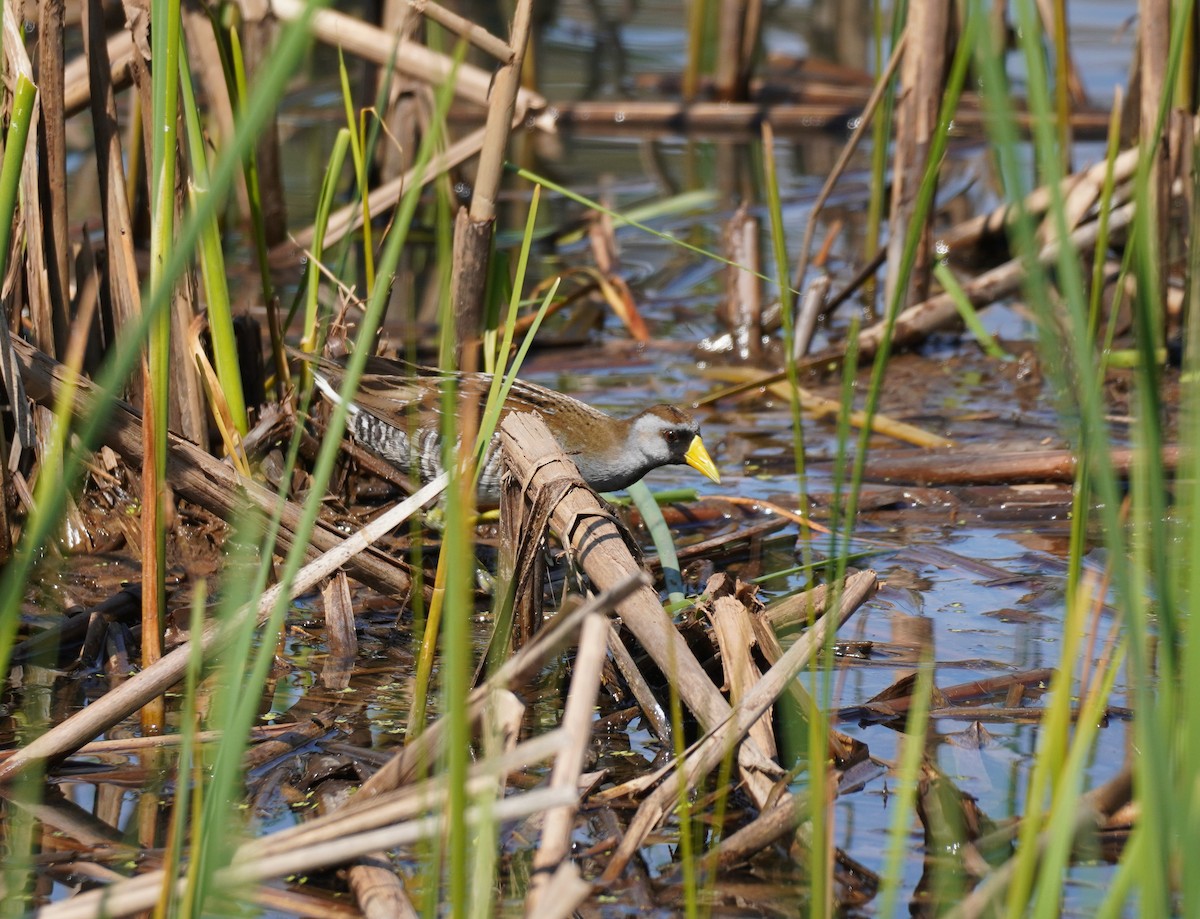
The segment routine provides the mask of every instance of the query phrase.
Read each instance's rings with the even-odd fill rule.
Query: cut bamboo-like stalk
[[[532,490],[563,487],[563,479],[577,484],[559,500],[551,516],[551,526],[577,558],[594,585],[602,589],[619,583],[639,568],[609,514],[604,511],[594,493],[584,485],[576,468],[562,452],[539,416],[528,413],[508,414],[501,426],[502,440],[511,471]],[[731,707],[714,685],[662,607],[654,590],[643,586],[617,607],[622,619],[660,669],[669,676],[687,706],[706,729],[713,729],[728,718]],[[772,787],[770,776],[779,772],[778,767],[752,742],[739,747],[738,759],[740,772],[749,794],[761,806],[766,802]]]
[[[682,782],[689,789],[715,768],[731,749],[746,742],[751,728],[769,709],[819,649],[824,646],[829,628],[835,630],[874,592],[877,582],[874,571],[863,571],[846,579],[836,616],[826,615],[790,647],[779,660],[746,694],[730,712],[728,719],[708,730],[682,763],[676,763],[676,769],[683,770],[683,777],[678,781],[668,775],[641,805],[603,876],[606,881],[617,877],[651,831],[671,809]],[[772,805],[780,801],[780,796],[771,796]]]

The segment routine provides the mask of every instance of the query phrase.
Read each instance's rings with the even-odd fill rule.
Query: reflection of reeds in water
[[[482,336],[490,244],[507,131],[540,101],[517,87],[521,61],[447,11],[429,7],[439,24],[507,61],[497,76],[344,17],[277,0],[274,13],[289,25],[248,75],[241,42],[260,48],[256,23],[234,29],[155,4],[151,69],[133,38],[107,38],[97,3],[83,5],[104,249],[71,262],[62,121],[78,93],[65,77],[58,4],[40,4],[36,76],[6,6],[4,44],[12,103],[0,188],[0,251],[29,340],[11,346],[30,390],[54,410],[7,427],[36,458],[37,483],[25,521],[0,520],[0,663],[7,674],[19,613],[97,444],[106,440],[141,477],[144,671],[0,762],[20,808],[38,802],[41,770],[186,680],[182,756],[156,761],[178,788],[169,833],[146,817],[142,847],[166,847],[165,870],[187,880],[179,893],[157,873],[116,885],[105,910],[140,911],[158,902],[191,911],[241,885],[415,844],[428,901],[487,913],[499,876],[499,821],[545,814],[527,902],[533,910],[569,851],[603,661],[609,652],[673,762],[673,771],[605,792],[640,802],[613,855],[596,870],[615,880],[669,814],[676,815],[684,895],[693,911],[727,865],[785,839],[804,849],[814,913],[876,889],[874,877],[854,886],[840,870],[831,810],[842,768],[864,753],[831,726],[835,626],[872,589],[873,576],[848,572],[849,546],[890,351],[962,316],[978,330],[977,309],[1019,292],[1033,314],[1077,466],[1064,637],[1017,830],[1005,831],[971,809],[924,743],[929,723],[947,703],[933,687],[933,639],[896,639],[917,648],[891,694],[868,703],[874,713],[891,704],[906,725],[877,910],[893,912],[914,812],[935,857],[921,890],[962,914],[1057,909],[1075,845],[1136,788],[1137,829],[1108,895],[1112,913],[1132,894],[1161,915],[1196,898],[1190,878],[1162,867],[1196,833],[1192,710],[1200,669],[1189,639],[1199,464],[1187,446],[1172,451],[1164,418],[1179,413],[1179,444],[1195,444],[1196,355],[1182,317],[1167,315],[1171,284],[1191,292],[1194,249],[1170,177],[1192,175],[1189,122],[1162,103],[1184,72],[1186,28],[1166,33],[1167,12],[1143,8],[1137,147],[1118,154],[1115,129],[1107,162],[1069,180],[1073,82],[1060,3],[1046,32],[1030,2],[1015,6],[1029,112],[1016,112],[1004,67],[1006,30],[985,25],[977,3],[958,24],[950,4],[914,3],[892,34],[900,91],[879,96],[871,213],[890,211],[882,319],[810,359],[794,348],[792,289],[809,291],[808,258],[824,196],[814,206],[798,272],[789,263],[772,131],[763,132],[764,187],[774,259],[735,269],[742,284],[780,278],[786,379],[801,497],[805,490],[799,373],[807,363],[841,361],[844,380],[826,592],[797,603],[806,637],[785,647],[748,591],[719,574],[708,582],[713,656],[697,654],[688,622],[672,623],[602,508],[533,500],[545,471],[524,468],[530,492],[509,495],[502,568],[518,584],[550,523],[608,599],[535,630],[541,590],[496,594],[497,628],[484,674],[474,680],[475,548],[470,467],[451,465],[438,570],[427,598],[405,749],[367,782],[349,806],[289,832],[242,844],[245,751],[292,593],[342,563],[357,580],[397,593],[423,585],[379,550],[303,565],[340,541],[318,508],[333,476],[345,411],[335,408],[306,480],[306,504],[286,502],[304,432],[294,429],[277,496],[212,458],[210,443],[247,477],[259,405],[245,396],[218,218],[243,187],[260,274],[276,399],[287,399],[286,335],[316,350],[334,319],[356,325],[348,387],[375,343],[425,182],[481,151],[473,203],[454,232],[444,187],[432,208],[441,258],[433,290],[443,353],[460,365],[508,359],[517,327],[559,307],[553,286],[534,317],[518,315],[537,208],[534,200],[506,317]],[[314,224],[295,236],[309,256],[297,334],[279,306],[268,260],[295,248],[281,236],[278,173],[254,154],[314,31],[387,69],[443,85],[424,135],[390,184],[369,188],[374,145],[389,141],[354,109],[347,67],[341,70],[347,120],[330,156]],[[1007,261],[974,278],[954,279],[936,246],[934,195],[953,117],[970,75],[977,79],[1004,209],[939,237],[961,250],[986,233],[1008,235]],[[239,535],[221,573],[208,637],[155,663],[151,649],[164,612],[168,491],[218,511]],[[696,4],[690,62],[713,59],[712,98],[744,98],[755,52],[758,6]],[[567,646],[578,649],[560,730],[515,744],[522,722],[509,695]],[[1123,674],[1139,755],[1107,786],[1084,786],[1100,723],[1118,674]],[[1132,339],[1135,411],[1131,453],[1115,454],[1103,397],[1107,354],[1120,334]],[[451,144],[443,131],[452,94],[490,106],[485,128]],[[1164,403],[1160,354],[1180,327],[1186,334],[1179,406]],[[553,754],[548,790],[530,795],[497,793],[511,772]],[[194,734],[205,675],[221,674],[208,705],[224,739],[216,747]],[[127,123],[148,126],[123,144],[113,77],[131,81],[139,101]],[[1100,310],[1112,254],[1132,326]],[[33,866],[30,846],[5,858],[6,890],[18,891]],[[734,785],[762,817],[726,829]],[[450,404],[444,416],[487,442],[497,415],[461,419]],[[1093,648],[1105,602],[1121,613],[1106,649]],[[612,304],[633,300],[604,265],[595,282]],[[35,76],[40,98],[37,156],[25,155]],[[861,418],[853,413],[854,371],[873,360]],[[1106,547],[1100,574],[1083,565],[1091,531]],[[807,572],[826,543],[805,531],[799,549]],[[353,201],[340,207],[346,154],[354,167]],[[883,172],[895,105],[890,210]],[[209,74],[203,111],[190,80],[195,68]],[[530,6],[521,4],[513,35],[524,46]],[[745,309],[748,328],[758,346],[764,313]],[[286,556],[275,592],[267,591],[275,551]],[[700,95],[698,68],[683,81],[688,102]],[[206,335],[195,320],[194,291],[203,291]],[[202,633],[203,588],[193,609],[192,634]],[[336,318],[323,302],[336,287],[344,309]],[[149,149],[143,172],[133,167],[130,146]],[[138,265],[136,242],[149,240],[149,271]],[[629,632],[623,636],[604,617],[616,609]],[[728,699],[707,672],[720,663]],[[81,907],[100,896],[85,893],[60,905]],[[1173,487],[1163,463],[1179,460]],[[396,209],[380,239],[377,220]],[[1053,47],[1053,86],[1043,58]],[[116,400],[125,391],[142,417]]]

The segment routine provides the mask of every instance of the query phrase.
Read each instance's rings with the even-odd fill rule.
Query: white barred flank
[[[428,427],[417,429],[411,439],[407,432],[364,411],[359,410],[352,413],[350,419],[350,431],[353,438],[362,445],[407,473],[419,476],[423,483],[430,481],[443,472],[440,434],[436,429]],[[478,489],[481,494],[494,494],[498,492],[502,463],[499,435],[495,435],[485,458]]]

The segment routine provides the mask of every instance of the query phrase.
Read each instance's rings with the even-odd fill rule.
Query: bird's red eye
[[[675,443],[678,438],[678,432],[672,429],[667,429],[664,433],[665,440],[669,443]]]

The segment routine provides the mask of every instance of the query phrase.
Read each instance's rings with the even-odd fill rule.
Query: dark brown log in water
[[[1020,482],[1073,482],[1078,460],[1071,450],[1048,450],[969,453],[958,450],[938,450],[934,451],[909,451],[886,454],[873,454],[868,460],[864,474],[868,480],[892,482],[910,482],[923,485],[990,485]],[[1138,452],[1130,448],[1114,448],[1109,451],[1109,461],[1115,472],[1123,476],[1129,474]],[[1179,449],[1177,445],[1166,445],[1157,461],[1165,471],[1174,471],[1178,463]]]

